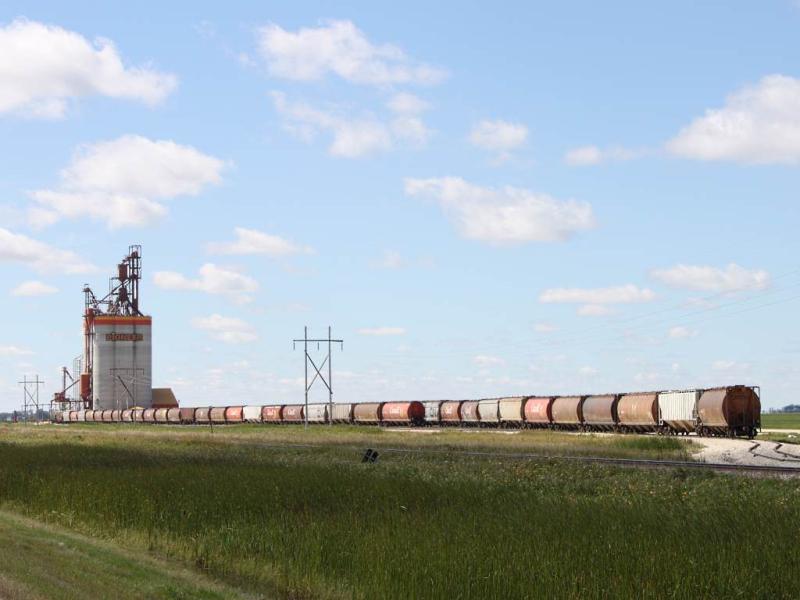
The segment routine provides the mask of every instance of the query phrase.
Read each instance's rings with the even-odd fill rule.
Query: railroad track
[[[551,454],[494,452],[461,450],[420,449],[373,446],[369,449],[362,446],[327,444],[273,444],[255,443],[259,447],[280,449],[293,448],[313,449],[334,448],[357,450],[361,456],[376,451],[374,462],[384,453],[415,455],[442,455],[542,461],[565,461],[612,465],[642,468],[655,468],[701,470],[778,475],[800,476],[800,464],[794,467],[775,465],[750,465],[723,463],[714,463],[694,461],[643,459]]]
[[[768,474],[778,474],[800,476],[800,466],[794,467],[775,465],[750,465],[671,460],[641,459],[588,456],[558,455],[523,453],[505,453],[470,451],[430,450],[426,450],[395,448],[378,448],[379,452],[401,453],[412,454],[418,453],[459,455],[466,456],[523,459],[546,461],[567,461],[614,465],[645,468],[700,469],[728,472],[744,472]],[[800,458],[796,459],[799,463]]]
[[[775,447],[770,449],[773,452],[781,456],[770,456],[756,452],[762,445],[760,442],[754,442],[749,451],[752,455],[758,457],[788,463],[799,464],[796,468],[800,467],[800,455],[794,454],[781,450],[783,443],[776,443]]]

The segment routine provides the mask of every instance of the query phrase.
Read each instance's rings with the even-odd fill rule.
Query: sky
[[[318,2],[68,3],[6,0],[0,8],[0,282],[0,411],[18,408],[24,395],[18,380],[39,374],[43,401],[60,388],[60,369],[80,354],[84,282],[101,292],[130,244],[143,245],[142,309],[153,316],[154,386],[172,386],[182,405],[291,403],[303,401],[303,352],[292,345],[307,325],[312,336],[345,339],[332,356],[336,402],[640,391],[745,384],[761,386],[764,408],[796,402],[800,381],[800,240],[800,34],[800,4],[793,2],[561,2],[434,3]],[[310,399],[328,399],[318,381]]]

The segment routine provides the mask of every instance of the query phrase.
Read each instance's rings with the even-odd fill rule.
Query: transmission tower
[[[293,339],[293,349],[296,349],[297,344],[302,342],[305,356],[304,364],[305,370],[305,393],[304,426],[308,428],[308,402],[309,392],[316,381],[320,379],[327,389],[329,394],[328,422],[332,426],[333,418],[332,357],[332,344],[339,344],[342,351],[343,349],[343,339],[331,339],[332,331],[330,325],[328,328],[328,334],[327,338],[321,339],[312,339],[308,338],[308,327],[304,327],[304,339]],[[317,344],[317,351],[321,349],[320,344],[327,344],[327,352],[323,361],[318,366],[310,354],[308,349],[310,344]],[[309,363],[313,368],[315,373],[310,383],[309,381]],[[328,370],[327,377],[323,374],[323,370],[327,364]]]
[[[40,379],[37,373],[34,380],[29,380],[26,375],[18,383],[23,386],[23,403],[22,408],[23,418],[25,421],[29,420],[29,412],[32,406],[35,411],[35,421],[39,422],[40,418],[39,397],[39,387],[45,383]]]

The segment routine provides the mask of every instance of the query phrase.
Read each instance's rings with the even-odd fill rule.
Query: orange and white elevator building
[[[99,299],[87,284],[84,288],[85,299],[83,371],[80,378],[81,398],[85,407],[97,410],[121,410],[134,407],[149,408],[153,403],[152,372],[152,317],[141,313],[139,305],[139,286],[141,278],[141,246],[131,246],[128,253],[118,265],[116,275],[109,280],[109,293]]]

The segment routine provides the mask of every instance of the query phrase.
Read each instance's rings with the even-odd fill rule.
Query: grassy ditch
[[[74,436],[50,436],[44,430],[26,437],[4,430],[0,439],[0,506],[113,543],[184,561],[198,571],[266,598],[485,598],[731,597],[790,598],[800,596],[800,559],[794,550],[800,535],[800,482],[680,471],[657,472],[550,461],[545,462],[436,453],[408,454],[383,453],[376,464],[361,464],[361,452],[343,445],[309,448],[209,441],[201,435],[150,432],[147,436],[112,436],[88,430]]]
[[[228,600],[236,598],[248,598],[236,590],[213,582],[195,571],[125,549],[76,534],[51,525],[46,525],[0,510],[0,598],[7,600],[43,600],[98,599],[110,597],[112,589],[115,600],[135,600],[143,598],[169,600],[188,598],[211,600]]]

